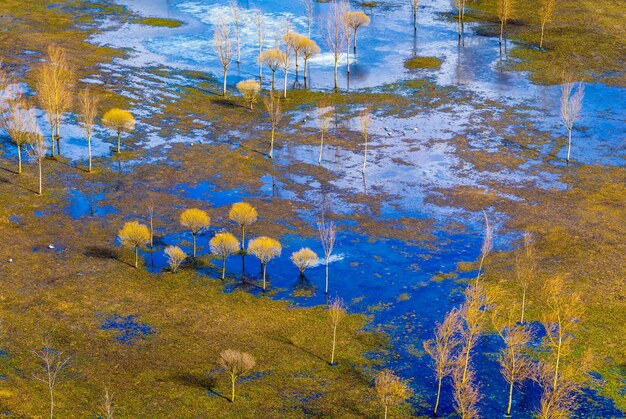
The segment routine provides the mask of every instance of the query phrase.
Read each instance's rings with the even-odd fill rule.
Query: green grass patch
[[[406,60],[404,64],[405,68],[412,70],[419,69],[437,69],[441,68],[442,60],[436,57],[416,57]]]
[[[158,27],[177,28],[183,25],[183,22],[173,19],[161,18],[147,17],[135,19],[132,22],[136,24]]]

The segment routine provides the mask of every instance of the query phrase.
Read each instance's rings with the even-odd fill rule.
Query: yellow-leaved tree
[[[245,202],[240,202],[232,205],[229,214],[229,219],[238,224],[241,228],[241,249],[243,250],[245,247],[245,238],[246,228],[256,222],[258,215],[256,209],[249,204]]]
[[[148,227],[136,221],[131,222],[127,222],[119,232],[118,236],[122,245],[123,246],[134,250],[135,257],[134,262],[134,267],[138,268],[138,253],[139,249],[149,243],[150,237],[150,233]]]
[[[226,258],[238,252],[240,248],[239,242],[233,234],[226,232],[222,232],[215,235],[210,241],[210,248],[213,255],[219,256],[222,260],[222,274],[221,279],[224,280],[226,268]]]
[[[102,119],[103,124],[117,134],[117,153],[121,152],[121,134],[131,132],[135,127],[135,120],[132,114],[128,111],[117,108],[113,108],[105,113]]]
[[[196,258],[197,240],[197,235],[209,228],[210,224],[210,217],[205,211],[195,208],[185,210],[181,213],[180,220],[181,225],[191,231],[193,238],[193,258]]]
[[[267,263],[276,257],[280,256],[282,249],[281,245],[277,240],[263,236],[251,240],[248,246],[248,252],[258,258],[262,265],[263,287],[263,291],[266,291],[266,269]]]

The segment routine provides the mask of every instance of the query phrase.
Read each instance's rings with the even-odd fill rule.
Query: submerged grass
[[[133,23],[138,24],[150,26],[159,27],[177,28],[183,25],[183,22],[173,19],[164,18],[146,17],[137,18],[132,21]]]

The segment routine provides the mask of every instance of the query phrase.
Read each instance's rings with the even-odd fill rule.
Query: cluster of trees
[[[312,39],[313,7],[313,0],[301,0],[307,17],[308,31],[306,35],[295,32],[290,22],[285,19],[274,34],[274,46],[266,49],[267,34],[264,14],[259,10],[253,10],[253,22],[257,35],[259,74],[258,85],[253,83],[257,80],[247,80],[236,86],[252,106],[251,94],[260,92],[260,85],[263,81],[263,67],[267,67],[271,72],[270,96],[274,96],[276,72],[280,70],[283,74],[283,98],[287,98],[287,85],[288,75],[294,63],[296,82],[298,84],[300,57],[302,57],[304,67],[303,72],[305,89],[307,85],[309,60],[321,52],[320,46]],[[358,11],[351,11],[347,0],[333,0],[330,6],[330,13],[326,20],[324,39],[326,45],[334,57],[334,73],[335,89],[339,89],[337,78],[339,59],[345,52],[348,75],[350,72],[350,49],[356,56],[357,48],[357,36],[360,28],[369,25],[370,19],[365,13]],[[240,7],[235,0],[231,0],[231,15],[229,20],[223,19],[215,26],[213,41],[214,47],[223,71],[223,96],[227,96],[227,80],[228,70],[235,57],[237,64],[241,64],[241,41],[240,33],[244,30]]]
[[[282,254],[282,245],[278,240],[264,236],[255,237],[245,245],[247,229],[257,221],[258,214],[255,208],[246,202],[240,202],[232,205],[228,215],[229,219],[240,228],[240,238],[227,231],[219,231],[208,241],[211,255],[222,262],[221,273],[221,280],[225,279],[227,258],[234,255],[252,255],[260,261],[262,268],[262,288],[265,292],[267,288],[266,271],[268,263]],[[154,212],[152,208],[148,211],[149,219],[149,226],[136,221],[126,222],[118,233],[119,242],[124,247],[132,250],[134,259],[133,266],[138,269],[139,263],[139,250],[148,247],[153,248],[154,228],[153,224]],[[211,225],[211,218],[206,211],[196,208],[184,209],[180,216],[180,224],[185,230],[190,232],[192,237],[192,251],[191,260],[197,260],[197,237],[208,230]],[[334,223],[322,217],[317,226],[324,255],[323,260],[325,267],[325,294],[329,294],[329,268],[330,258],[334,249],[337,229]],[[319,263],[320,259],[316,253],[306,246],[292,253],[290,259],[298,270],[302,280],[307,269]],[[179,246],[166,246],[164,252],[167,257],[170,270],[174,274],[189,257],[185,251]]]
[[[22,174],[22,152],[25,147],[28,154],[38,164],[39,182],[38,194],[41,194],[43,189],[42,164],[50,151],[49,157],[54,158],[61,155],[61,125],[68,113],[72,111],[76,112],[78,122],[84,130],[87,146],[88,171],[92,171],[91,141],[99,112],[100,99],[87,88],[77,92],[75,73],[68,60],[66,51],[58,46],[52,45],[48,47],[46,59],[35,69],[36,81],[36,89],[35,100],[26,96],[19,81],[0,68],[0,129],[4,130],[16,147],[18,160],[17,173]],[[134,129],[135,121],[131,113],[122,109],[112,108],[102,116],[102,124],[117,134],[117,152],[121,152],[121,135]],[[39,105],[50,128],[50,147],[46,144],[35,111],[35,104]]]
[[[575,396],[590,367],[591,355],[587,352],[582,358],[574,356],[573,340],[576,329],[580,327],[581,309],[580,295],[568,289],[562,276],[553,277],[540,284],[537,258],[531,234],[524,235],[524,247],[517,253],[515,283],[512,292],[505,292],[503,288],[483,280],[483,263],[492,248],[492,234],[488,223],[485,237],[478,274],[466,290],[464,303],[447,313],[443,321],[436,325],[433,338],[424,342],[424,350],[431,357],[437,383],[437,390],[433,412],[437,416],[443,380],[450,380],[455,409],[461,418],[479,418],[478,403],[481,398],[476,372],[472,362],[478,340],[483,334],[496,333],[501,339],[503,346],[498,357],[501,374],[507,384],[506,414],[510,417],[515,386],[520,386],[527,380],[535,380],[544,389],[537,417],[546,418],[568,417],[575,404]],[[529,290],[540,297],[536,302],[542,315],[539,322],[529,323],[526,314]],[[537,336],[543,336],[539,344]]]

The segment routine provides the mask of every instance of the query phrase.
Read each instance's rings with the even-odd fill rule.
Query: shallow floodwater
[[[471,170],[458,170],[459,158],[447,141],[465,130],[476,110],[467,104],[453,106],[453,112],[436,111],[411,117],[374,117],[371,128],[374,137],[365,180],[360,172],[361,154],[331,146],[327,147],[324,164],[340,175],[333,185],[346,193],[374,195],[381,191],[393,196],[383,203],[380,214],[369,214],[388,223],[403,217],[435,219],[434,237],[426,242],[367,236],[356,222],[341,222],[330,266],[330,297],[339,296],[345,300],[351,312],[373,314],[372,328],[387,331],[393,340],[393,357],[383,360],[411,381],[418,395],[417,413],[428,414],[435,395],[435,381],[420,342],[431,337],[435,322],[442,320],[446,312],[462,301],[463,280],[472,276],[435,281],[436,276],[455,271],[457,263],[477,259],[482,241],[482,214],[467,216],[454,209],[423,203],[427,191],[433,187],[476,186],[481,182]],[[375,89],[386,84],[424,76],[443,86],[455,86],[480,98],[531,106],[530,116],[537,126],[558,138],[566,135],[558,117],[559,87],[533,85],[523,73],[502,71],[497,39],[473,35],[472,26],[467,24],[465,46],[457,46],[456,26],[440,15],[451,10],[450,1],[436,0],[420,7],[417,33],[414,38],[408,0],[371,9],[362,9],[372,17],[372,25],[359,31],[359,54],[351,59],[350,89]],[[227,1],[191,0],[119,0],[142,15],[175,18],[185,23],[181,28],[156,28],[130,24],[93,36],[91,42],[129,49],[129,56],[101,69],[108,74],[118,73],[127,78],[123,93],[136,102],[133,109],[139,119],[161,110],[136,99],[152,92],[176,98],[175,86],[193,82],[180,78],[143,77],[142,68],[167,66],[175,70],[193,69],[221,76],[221,69],[213,52],[212,37],[214,24],[230,14]],[[574,134],[573,158],[582,163],[624,165],[626,130],[626,90],[595,84],[587,86],[583,114]],[[306,245],[322,255],[314,224],[319,214],[300,214],[301,218],[311,226],[308,239],[289,234],[279,238],[284,246],[282,255],[268,264],[269,296],[304,306],[324,304],[324,266],[319,264],[308,270],[304,280],[289,260],[290,253]],[[275,32],[287,18],[297,32],[306,32],[306,23],[299,1],[243,1],[242,65],[231,64],[229,84],[258,75],[256,60],[256,32],[251,24],[252,8],[263,11],[268,27],[266,47],[272,47]],[[176,186],[174,193],[225,208],[235,202],[252,198],[313,202],[320,200],[321,188],[312,178],[294,175],[290,180],[310,186],[307,194],[300,196],[266,175],[260,190],[221,190],[209,181]],[[503,416],[506,386],[498,371],[495,354],[501,346],[499,340],[489,336],[481,339],[476,355],[477,376],[485,397],[480,406],[483,417]],[[105,217],[117,209],[99,202],[106,200],[106,187],[100,186],[97,192],[71,191],[66,209],[73,218]],[[225,289],[242,288],[258,294],[259,266],[257,259],[246,257],[243,271],[241,257],[231,257],[226,265],[230,279]],[[190,252],[190,237],[183,232],[163,235],[154,253],[142,253],[150,270],[157,273],[166,267],[163,246],[181,244]],[[312,60],[309,80],[313,89],[332,89],[333,59],[327,52]],[[276,151],[276,165],[315,161],[317,147],[282,143]],[[611,403],[586,390],[578,416],[624,417]],[[523,392],[516,392],[514,409],[517,417],[531,417],[541,392],[529,382]],[[161,137],[140,121],[145,147],[160,147],[170,142],[198,142],[204,135]],[[444,61],[440,70],[411,73],[403,67],[404,60],[414,55],[439,57]],[[498,179],[512,183],[531,180],[539,187],[559,186],[559,179],[553,174],[537,174],[530,178],[523,173],[497,173]],[[67,154],[75,159],[84,159],[84,146],[79,129],[70,123],[67,134]],[[313,37],[325,51],[323,25],[329,5],[316,2]],[[97,132],[96,155],[108,154],[110,136],[104,131]],[[363,204],[340,203],[334,210],[343,215],[369,210]],[[135,327],[134,317],[118,317],[109,326],[116,330]],[[517,233],[496,236],[496,249],[509,249]],[[215,227],[199,238],[199,254],[208,254],[208,239],[220,229]],[[442,416],[453,413],[449,388],[442,395]],[[344,61],[340,64],[340,88],[349,87]],[[489,213],[496,228],[503,220],[501,214]],[[203,269],[213,277],[219,275],[219,267]],[[314,128],[314,120],[303,123],[304,128]],[[303,119],[305,114],[293,113],[292,119]],[[96,75],[86,82],[102,83]],[[289,75],[290,87],[296,81],[293,73]],[[562,147],[557,156],[563,158],[566,149]],[[346,121],[346,125],[356,127],[356,121]],[[7,144],[5,153],[13,153]]]

